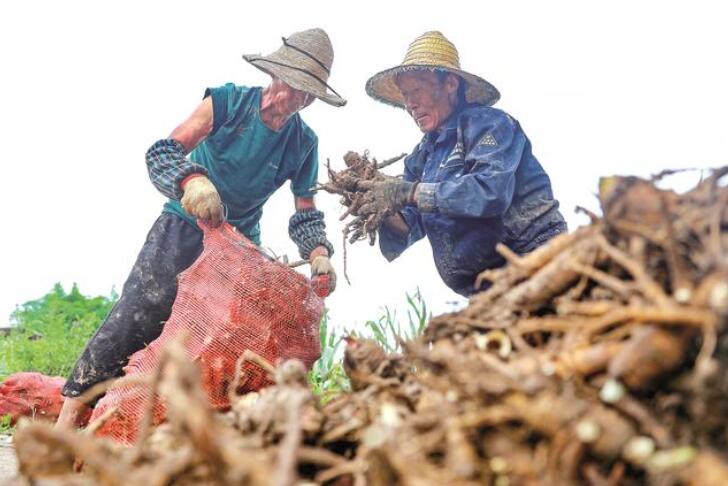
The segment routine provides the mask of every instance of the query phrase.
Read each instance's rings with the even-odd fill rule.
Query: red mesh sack
[[[319,324],[323,310],[323,301],[313,290],[309,279],[280,263],[273,261],[242,235],[226,224],[217,229],[204,228],[204,249],[197,261],[180,275],[177,294],[169,320],[165,324],[161,335],[144,349],[133,354],[124,370],[126,376],[142,376],[150,374],[157,366],[166,343],[183,333],[188,335],[185,347],[188,358],[199,363],[203,386],[213,408],[223,410],[229,407],[228,390],[235,376],[236,363],[245,350],[251,350],[274,364],[281,360],[297,358],[310,368],[320,355]],[[93,412],[92,421],[112,407],[118,410],[96,433],[130,445],[135,441],[150,391],[144,386],[124,385],[112,389],[99,401]],[[243,366],[244,379],[236,392],[243,393],[256,390],[271,384],[264,372],[251,362]],[[164,403],[157,398],[154,410],[154,425],[161,423],[165,418]]]
[[[36,418],[42,418],[54,421],[58,418],[64,399],[60,392],[66,381],[64,378],[47,376],[36,372],[20,372],[9,376],[0,386],[0,416],[10,415],[13,425],[21,415]]]

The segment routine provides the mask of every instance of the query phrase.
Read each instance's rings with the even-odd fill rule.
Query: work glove
[[[337,277],[333,267],[328,256],[316,256],[311,262],[311,269],[312,281],[316,292],[320,297],[325,297],[332,293],[335,290]]]
[[[223,208],[220,197],[215,187],[207,177],[203,176],[198,176],[188,180],[184,185],[181,204],[186,212],[197,219],[201,219],[210,223],[213,227],[217,227],[222,223],[223,217]]]
[[[383,181],[362,181],[358,183],[358,188],[369,190],[364,196],[363,203],[358,210],[358,215],[365,216],[372,214],[385,212],[390,213],[397,212],[405,206],[415,204],[415,191],[417,184],[399,179],[395,178],[390,178]]]

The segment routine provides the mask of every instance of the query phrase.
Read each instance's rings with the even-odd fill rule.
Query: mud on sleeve
[[[312,251],[319,246],[323,246],[329,251],[329,256],[333,255],[334,250],[332,245],[326,237],[325,229],[324,214],[318,210],[311,208],[298,211],[289,219],[289,235],[292,241],[297,245],[301,258],[308,259]]]
[[[418,210],[412,207],[407,207],[402,209],[399,213],[402,217],[409,228],[409,232],[405,235],[401,235],[392,230],[384,223],[379,226],[379,244],[381,253],[388,261],[392,261],[404,252],[410,246],[424,237],[425,233],[421,216]]]
[[[202,166],[191,161],[185,157],[185,148],[179,141],[172,139],[163,139],[154,143],[148,150],[146,154],[146,162],[148,171],[152,184],[164,195],[172,199],[179,200],[183,194],[180,184],[186,177],[192,174],[208,174],[207,170]]]
[[[398,212],[404,220],[410,230],[406,235],[402,235],[392,230],[384,223],[379,226],[379,245],[381,253],[387,260],[391,262],[399,256],[410,246],[421,239],[425,236],[425,232],[420,211],[412,206],[408,206]],[[411,165],[413,158],[412,153],[404,160],[404,168],[403,179],[408,182],[419,182],[422,175],[414,171]]]

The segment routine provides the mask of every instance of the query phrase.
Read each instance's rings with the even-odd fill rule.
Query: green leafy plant
[[[18,308],[11,316],[11,323],[13,327],[8,336],[0,339],[0,379],[18,371],[36,371],[50,375],[66,376],[88,340],[100,325],[118,297],[114,291],[109,297],[102,296],[92,297],[83,296],[75,284],[67,293],[60,284],[56,284],[50,292],[39,299],[27,302]]]
[[[365,323],[366,328],[370,331],[372,335],[361,334],[362,337],[369,337],[375,339],[387,352],[401,352],[401,342],[413,339],[422,334],[431,316],[427,309],[426,303],[422,297],[419,288],[412,295],[405,293],[408,306],[407,311],[407,322],[406,327],[402,325],[397,317],[396,312],[385,306],[382,315],[376,320],[370,320]]]
[[[7,415],[0,416],[0,435],[13,435],[15,428],[12,424],[12,416],[9,414],[5,414]]]
[[[314,393],[321,397],[322,401],[326,401],[337,394],[349,390],[349,382],[344,371],[339,350],[342,348],[343,336],[338,335],[333,327],[330,326],[328,312],[325,312],[322,318],[320,326],[321,356],[314,364],[308,376],[311,387]]]

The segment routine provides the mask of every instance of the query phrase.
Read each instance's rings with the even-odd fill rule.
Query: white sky
[[[401,62],[409,42],[426,30],[440,29],[459,48],[462,67],[486,78],[502,91],[498,106],[519,120],[532,142],[534,152],[548,173],[571,229],[585,221],[572,212],[577,203],[596,210],[594,193],[600,174],[648,175],[665,168],[717,166],[728,163],[728,80],[726,12],[722,2],[457,1],[309,2],[135,2],[2,2],[0,9],[0,92],[4,95],[0,117],[3,168],[0,201],[4,219],[0,250],[0,323],[22,302],[44,295],[57,280],[68,286],[76,281],[85,294],[108,294],[114,285],[119,291],[164,200],[149,183],[144,161],[145,150],[157,139],[164,138],[198,104],[205,87],[228,83],[265,85],[267,77],[241,59],[241,53],[270,52],[278,47],[281,35],[316,26],[326,29],[334,44],[335,60],[330,82],[350,103],[339,109],[317,102],[301,114],[319,136],[321,162],[328,158],[339,168],[344,151],[369,149],[380,160],[411,149],[422,136],[405,113],[369,99],[363,89],[368,76]],[[392,265],[364,242],[349,248],[350,288],[343,281],[328,302],[334,325],[350,327],[376,317],[384,304],[404,310],[404,293],[419,287],[433,311],[444,311],[457,296],[444,286],[434,268],[428,243],[422,240]],[[296,258],[295,246],[287,238],[287,221],[293,210],[290,192],[285,186],[268,202],[262,224],[264,245]],[[333,261],[342,275],[340,207],[335,196],[321,195],[318,202],[327,215],[330,236],[338,249]]]

